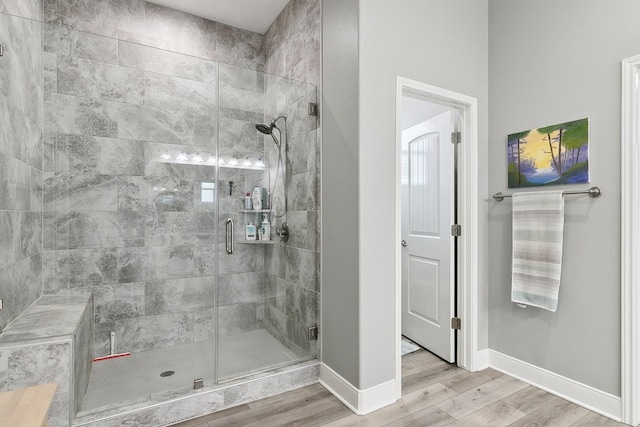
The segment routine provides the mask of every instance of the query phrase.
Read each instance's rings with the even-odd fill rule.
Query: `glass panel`
[[[317,340],[308,340],[308,328],[316,325],[318,306],[318,237],[317,185],[318,177],[317,144],[317,117],[308,115],[309,102],[317,103],[317,88],[312,85],[237,67],[221,65],[220,94],[220,129],[219,228],[227,227],[229,218],[234,224],[233,254],[227,253],[230,245],[223,232],[218,246],[220,257],[218,284],[218,380],[223,381],[312,358],[317,354]],[[287,238],[281,239],[277,231],[287,228]]]
[[[440,200],[439,196],[440,156],[440,133],[430,133],[410,142],[409,147],[409,197],[410,219],[410,235],[439,235],[439,224]]]

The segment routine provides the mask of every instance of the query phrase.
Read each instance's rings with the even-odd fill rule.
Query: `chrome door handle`
[[[226,251],[229,255],[234,253],[234,227],[233,220],[229,217],[226,221]]]
[[[401,246],[404,247],[408,246],[407,245],[407,244],[406,240],[402,240],[401,242]]]

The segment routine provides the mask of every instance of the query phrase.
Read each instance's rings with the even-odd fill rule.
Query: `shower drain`
[[[167,371],[163,371],[165,372],[160,373],[160,377],[167,377],[171,376],[175,374],[175,371],[169,370]]]

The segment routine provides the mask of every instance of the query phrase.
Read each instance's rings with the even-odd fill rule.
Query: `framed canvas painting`
[[[508,155],[508,188],[585,183],[589,183],[589,118],[533,129],[508,135],[507,151]]]

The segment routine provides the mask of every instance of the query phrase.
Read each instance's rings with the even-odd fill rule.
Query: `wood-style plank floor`
[[[425,350],[419,350],[402,357],[402,399],[392,405],[365,416],[357,416],[320,385],[316,384],[282,394],[177,424],[171,427],[288,426],[430,426],[474,427],[489,426],[555,426],[562,427],[595,426],[625,426],[607,418],[508,376],[491,369],[472,373],[448,364]]]

